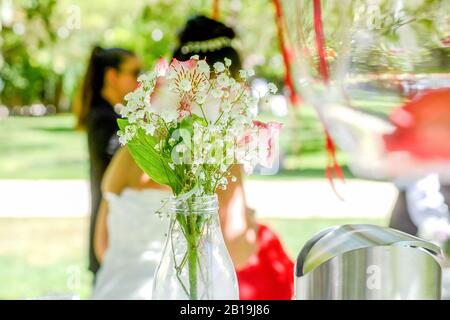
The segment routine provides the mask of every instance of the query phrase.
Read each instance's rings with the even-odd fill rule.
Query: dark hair
[[[135,56],[135,53],[129,50],[121,48],[110,48],[104,49],[98,46],[95,46],[92,51],[85,76],[82,85],[80,110],[78,112],[78,128],[85,128],[87,117],[95,101],[100,99],[102,90],[104,85],[104,75],[108,68],[118,69],[123,62],[129,57]]]
[[[201,15],[197,15],[189,19],[182,30],[178,33],[179,45],[173,54],[173,58],[183,61],[187,60],[194,55],[198,55],[200,59],[206,58],[206,62],[211,66],[216,62],[223,62],[225,57],[232,61],[231,72],[234,74],[238,72],[242,67],[241,60],[239,54],[232,46],[230,42],[236,37],[235,31],[231,28],[220,22]],[[225,45],[216,50],[212,49],[207,51],[197,49],[193,46],[194,50],[190,50],[187,52],[182,48],[191,43],[206,41],[206,40],[219,39],[219,41],[225,41]]]

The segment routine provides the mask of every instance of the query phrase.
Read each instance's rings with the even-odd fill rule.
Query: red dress
[[[290,300],[293,298],[294,276],[294,263],[287,255],[277,235],[266,226],[259,224],[258,227],[257,237],[258,249],[256,253],[250,257],[246,266],[237,270],[237,274],[239,285],[240,300]]]

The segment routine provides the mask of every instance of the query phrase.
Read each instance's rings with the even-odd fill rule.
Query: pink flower
[[[209,84],[209,69],[206,70],[198,68],[198,60],[192,59],[185,61],[180,61],[174,58],[170,65],[163,59],[160,59],[154,69],[157,73],[156,84],[153,92],[150,97],[151,108],[160,115],[164,114],[166,119],[173,119],[176,110],[176,118],[179,122],[185,117],[191,115],[193,109],[196,105],[196,101],[198,97]]]
[[[182,97],[182,101],[183,100],[195,101],[198,94],[208,88],[210,75],[209,69],[207,70],[201,70],[198,66],[199,61],[195,59],[191,59],[186,61],[180,61],[174,58],[169,67],[167,77],[173,82],[174,88]],[[190,82],[189,90],[186,90],[182,85],[187,82]]]
[[[161,57],[158,61],[155,67],[155,70],[158,76],[158,77],[162,77],[166,75],[166,73],[169,68],[169,64],[165,59]]]
[[[152,111],[160,116],[167,122],[172,121],[179,118],[179,95],[176,93],[170,90],[166,78],[161,76],[157,77],[155,86],[153,91],[150,96],[150,102]]]
[[[257,128],[258,144],[258,154],[259,164],[263,166],[268,168],[272,167],[275,157],[275,147],[276,139],[278,139],[279,134],[283,124],[272,122],[264,123],[260,121],[254,120],[253,123]]]
[[[237,142],[236,158],[238,163],[243,164],[246,174],[251,174],[254,165],[259,164],[267,168],[271,168],[275,159],[275,155],[276,139],[277,139],[282,126],[281,124],[274,122],[265,123],[253,120],[254,127],[246,130],[243,136],[238,139]]]

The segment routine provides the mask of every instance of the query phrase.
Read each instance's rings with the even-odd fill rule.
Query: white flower
[[[237,92],[241,91],[242,87],[242,85],[238,82],[237,82],[233,79],[232,78],[231,85],[231,90],[235,92]]]
[[[231,116],[229,112],[223,111],[223,109],[220,110],[222,110],[220,114],[221,114],[219,121],[217,123],[221,128],[221,129],[225,128],[228,124],[228,122],[231,118]]]
[[[224,64],[220,62],[216,62],[216,64],[215,62],[213,66],[214,68],[216,73],[220,73],[224,71],[225,71],[225,66]]]
[[[139,102],[143,101],[143,100],[147,94],[147,93],[142,86],[140,87],[138,87],[134,92],[133,90],[132,101],[139,101]]]
[[[128,141],[126,138],[126,136],[122,135],[121,132],[118,133],[119,137],[119,143],[122,145],[126,145]]]
[[[201,60],[197,62],[197,66],[200,72],[207,74],[209,74],[210,70],[209,66],[206,61],[202,60]]]
[[[135,116],[137,120],[142,119],[144,118],[146,111],[143,109],[139,110],[135,113]]]
[[[226,66],[229,67],[231,66],[232,62],[230,59],[226,58],[224,60]]]
[[[168,109],[162,111],[160,115],[161,117],[166,123],[171,122],[177,119],[178,115],[178,114],[177,110],[173,108],[171,109],[168,108]]]
[[[204,146],[204,151],[208,152],[209,151],[212,149],[212,145],[209,143],[205,143]]]
[[[232,108],[232,104],[231,101],[226,101],[222,106],[222,110],[227,113],[231,113],[230,112]]]
[[[176,140],[175,139],[171,137],[171,139],[170,137],[168,141],[169,145],[173,146],[174,144],[175,146]]]
[[[246,71],[244,70],[240,70],[239,73],[239,75],[242,80],[246,80],[248,77],[248,75]]]
[[[155,125],[153,123],[149,123],[145,125],[144,129],[146,133],[152,136],[154,133],[156,129]]]
[[[180,83],[180,87],[183,91],[188,92],[192,89],[192,85],[191,81],[187,79],[182,79]]]
[[[128,106],[125,106],[120,109],[120,115],[123,117],[121,118],[127,117],[129,112],[129,108],[126,107]]]
[[[150,102],[150,96],[147,96],[149,97],[145,99],[145,103],[144,110],[149,114],[153,113],[154,111],[154,110]]]
[[[132,91],[125,95],[124,100],[126,101],[130,101],[134,95],[134,91]]]
[[[200,92],[202,93],[198,93],[196,97],[196,101],[199,105],[203,105],[205,102],[207,97],[206,93]]]
[[[135,123],[137,120],[136,113],[130,113],[128,117],[128,122],[131,123]]]
[[[151,72],[145,73],[139,76],[137,80],[139,82],[143,84],[143,85],[147,85],[152,83],[155,79],[157,75],[157,73],[153,71]]]
[[[177,145],[176,144],[175,149],[176,151],[182,153],[187,151],[187,148],[185,144],[183,143],[181,143]]]
[[[217,99],[222,97],[223,95],[223,91],[217,88],[213,89],[211,93],[214,98],[218,98]]]
[[[198,148],[194,148],[194,159],[193,164],[196,165],[201,165],[205,162],[203,162],[203,158],[200,155],[198,151]]]
[[[190,59],[195,60],[199,60],[199,55],[194,55],[190,57]]]
[[[231,132],[227,132],[227,133],[224,137],[224,141],[227,143],[234,142],[235,138],[233,135],[233,134],[232,130]]]
[[[230,79],[225,73],[221,73],[217,78],[217,84],[221,87],[228,87],[230,84]]]
[[[254,70],[252,69],[251,69],[247,71],[247,75],[250,77],[254,76],[255,74]]]
[[[175,79],[177,76],[177,72],[173,68],[169,68],[166,74],[166,79],[170,80],[171,79]]]
[[[120,131],[118,132],[119,138],[119,142],[123,145],[125,145],[128,141],[132,140],[136,132],[136,129],[134,125],[129,125],[125,127],[125,131]]]
[[[228,181],[226,177],[222,177],[219,181],[218,183],[224,187],[225,187],[224,189],[225,191],[226,186],[228,183]]]
[[[274,83],[269,83],[268,86],[268,91],[272,94],[276,94],[278,90],[278,89]]]

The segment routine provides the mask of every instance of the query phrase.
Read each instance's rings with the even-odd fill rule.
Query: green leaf
[[[129,124],[128,120],[123,118],[118,118],[117,121],[118,125],[120,130],[124,131],[126,126]]]
[[[130,153],[137,164],[151,179],[160,184],[170,186],[174,193],[178,193],[181,188],[181,183],[179,178],[174,170],[170,168],[168,164],[171,160],[169,155],[161,154],[154,149],[157,142],[155,138],[146,134],[144,130],[139,128],[132,140],[127,143]],[[125,119],[118,119],[119,128],[122,130],[130,123]]]

